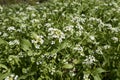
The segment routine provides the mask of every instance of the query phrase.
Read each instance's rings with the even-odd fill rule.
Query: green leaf
[[[94,80],[101,80],[100,76],[97,74],[96,75],[92,75],[94,78]]]
[[[101,68],[97,68],[96,67],[95,72],[100,73],[105,72],[107,71]]]
[[[33,54],[34,53],[30,50],[27,52],[28,56],[32,56]]]
[[[18,66],[21,64],[19,64],[20,60],[19,57],[18,57],[14,55],[10,55],[9,58],[10,60],[10,58],[13,59]]]
[[[73,65],[71,64],[65,64],[63,67],[63,68],[68,69],[72,69],[73,67]]]
[[[29,76],[32,76],[37,72],[31,72],[25,75],[20,76],[18,79],[19,80],[24,80],[22,79],[27,80],[25,79]]]
[[[94,80],[101,80],[100,75],[102,72],[106,72],[107,71],[101,68],[97,68],[93,70],[92,75],[94,78]]]
[[[30,49],[32,46],[29,40],[25,39],[23,39],[21,44],[21,48],[25,51],[31,50]]]
[[[0,44],[2,44],[6,42],[4,40],[0,38]]]
[[[4,80],[5,78],[11,74],[10,71],[11,70],[7,70],[9,71],[4,74],[0,73],[0,80]]]
[[[0,67],[5,69],[8,70],[7,66],[3,64],[0,64]]]
[[[76,59],[74,59],[73,62],[74,64],[78,64],[80,61]]]
[[[42,80],[39,76],[38,80]]]
[[[31,37],[36,39],[37,38],[37,34],[35,32],[31,32]]]
[[[69,41],[65,41],[59,45],[58,48],[59,51],[68,47],[71,47],[71,43]]]

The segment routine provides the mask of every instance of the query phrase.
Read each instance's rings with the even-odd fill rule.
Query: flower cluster
[[[11,75],[6,77],[5,80],[18,80],[18,75],[11,74]]]
[[[61,30],[54,28],[49,28],[48,31],[48,35],[50,38],[54,38],[59,40],[59,44],[60,43],[64,40],[62,39],[65,39],[65,35]]]

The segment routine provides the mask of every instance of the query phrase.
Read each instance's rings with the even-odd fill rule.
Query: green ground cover
[[[120,80],[120,22],[120,0],[51,0],[51,1],[39,4],[34,5],[24,4],[17,4],[6,6],[0,6],[0,80]]]

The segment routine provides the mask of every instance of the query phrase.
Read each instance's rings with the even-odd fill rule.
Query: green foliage
[[[36,2],[42,3],[43,2],[48,1],[46,0],[0,0],[0,4],[2,5],[6,5],[17,4],[25,3],[32,4],[32,5],[36,4]]]
[[[65,80],[120,80],[120,22],[120,0],[52,0],[45,3],[35,5],[23,4],[18,4],[7,6],[0,6],[0,79],[3,80],[58,80],[56,79]]]

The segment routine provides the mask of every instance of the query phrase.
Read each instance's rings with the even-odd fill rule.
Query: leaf
[[[29,40],[25,39],[22,40],[21,48],[25,51],[31,50],[30,49],[32,46]]]
[[[31,37],[36,39],[37,38],[37,34],[35,32],[31,32]]]
[[[0,38],[0,44],[2,44],[6,42],[4,40]]]
[[[74,64],[78,64],[80,62],[76,59],[74,59],[73,62]]]
[[[106,72],[107,71],[101,68],[97,68],[93,70],[92,75],[94,78],[94,80],[101,80],[100,75],[102,72]]]
[[[105,72],[107,71],[101,68],[97,68],[96,67],[95,72],[100,73]]]
[[[32,76],[37,72],[31,72],[25,75],[20,76],[18,79],[19,80],[24,80],[22,79],[27,80],[25,79],[29,76]]]
[[[59,51],[68,47],[71,47],[71,43],[69,41],[65,41],[59,45],[58,48]]]
[[[92,75],[94,78],[94,80],[101,80],[100,76],[97,74],[96,75]]]
[[[27,54],[29,55],[27,56],[32,56],[33,54],[33,53],[30,49]]]
[[[63,68],[68,69],[72,69],[73,67],[73,65],[71,64],[65,64],[63,67]]]
[[[19,65],[20,60],[19,57],[12,55],[10,55],[9,58],[12,58],[19,67],[20,63]]]
[[[36,80],[42,80],[40,77]]]
[[[4,80],[5,78],[11,74],[10,71],[11,70],[7,70],[9,71],[4,74],[0,73],[0,80]]]
[[[5,69],[8,70],[7,66],[3,65],[5,64],[0,64],[0,67]]]

